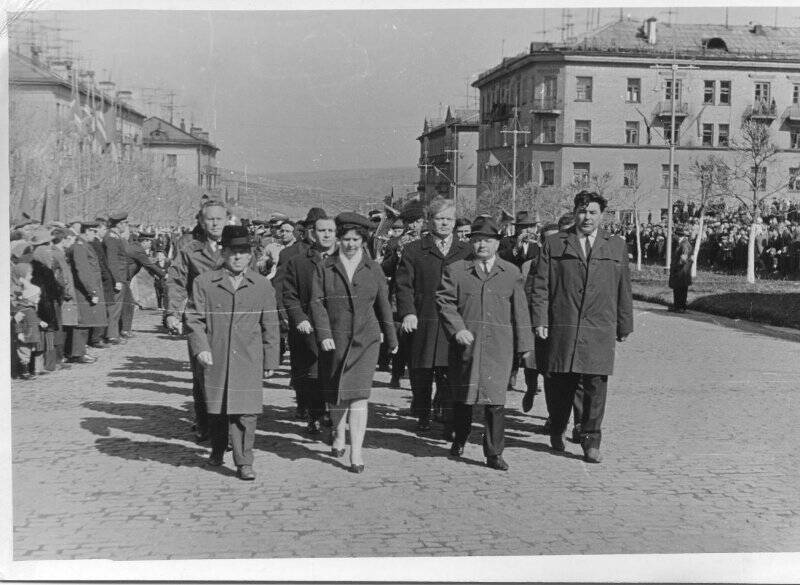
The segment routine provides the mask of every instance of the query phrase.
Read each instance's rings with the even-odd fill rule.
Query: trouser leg
[[[325,412],[325,405],[321,387],[318,379],[314,378],[304,379],[304,382],[306,394],[306,400],[308,405],[309,415],[309,419],[316,421],[322,420]]]
[[[93,327],[89,329],[90,335],[88,342],[92,344],[95,344],[101,341],[105,335],[106,331],[106,327]]]
[[[57,351],[55,347],[55,340],[56,332],[52,331],[47,331],[44,333],[45,347],[43,354],[43,368],[49,371],[54,371],[58,364]]]
[[[688,292],[688,287],[679,287],[673,290],[674,298],[674,305],[676,310],[681,310],[681,311],[686,309]]]
[[[604,415],[607,391],[607,376],[595,375],[582,375],[583,395],[582,442],[584,449],[593,447],[599,448],[601,440],[601,426]]]
[[[579,376],[575,386],[572,409],[573,417],[573,425],[577,425],[581,424],[583,417],[583,409],[584,411],[583,402],[584,398],[582,376]]]
[[[485,457],[500,456],[504,449],[504,405],[487,405],[484,407],[485,419],[485,431],[483,437],[483,449]]]
[[[536,395],[539,391],[538,386],[538,370],[529,368],[524,368],[524,374],[527,392],[529,392]]]
[[[449,382],[448,371],[448,367],[434,367],[434,375],[436,383],[436,389],[437,401],[441,408],[443,417],[443,421],[447,429],[452,429],[454,417],[453,406],[453,397]]]
[[[545,402],[547,410],[548,416],[551,419],[554,408],[552,401],[553,392],[554,394],[552,377],[549,373],[543,376],[543,383]]]
[[[415,368],[410,370],[410,378],[412,393],[412,406],[413,415],[421,420],[430,418],[432,391],[432,387],[434,376],[434,372],[433,368]]]
[[[466,444],[471,431],[472,423],[473,405],[460,402],[454,402],[454,421],[455,443],[462,445]]]
[[[578,381],[578,375],[570,373],[551,373],[550,411],[551,423],[550,436],[560,436],[564,434],[568,423],[573,404],[576,388]]]
[[[127,333],[131,332],[135,309],[135,303],[130,285],[130,283],[123,283],[123,290],[125,294],[123,297],[123,301],[121,315],[121,330]]]
[[[211,456],[217,458],[221,458],[224,454],[228,444],[228,434],[229,430],[228,417],[226,414],[207,414],[207,426],[210,437],[211,447]]]
[[[208,414],[204,391],[204,376],[203,367],[198,361],[195,356],[191,355],[191,349],[189,358],[192,371],[192,388],[194,407],[196,430],[198,434],[204,435],[209,432]]]
[[[108,312],[108,325],[106,333],[107,338],[112,339],[120,337],[120,323],[122,314],[122,310],[125,297],[125,284],[123,283],[120,291],[115,291],[112,303],[109,303]]]
[[[237,466],[247,465],[252,466],[254,459],[253,451],[257,421],[257,414],[244,414],[240,415],[228,415],[228,431],[232,448],[234,464]]]
[[[93,329],[80,327],[74,327],[72,330],[69,357],[77,358],[86,354],[86,346],[89,339],[90,333]]]

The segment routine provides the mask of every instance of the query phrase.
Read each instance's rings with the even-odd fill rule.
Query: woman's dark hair
[[[607,206],[607,199],[598,193],[584,190],[575,195],[574,202],[574,209],[585,208],[591,203],[594,202],[598,203],[601,212],[605,210]]]
[[[361,236],[362,240],[367,241],[369,236],[369,231],[367,227],[344,224],[344,225],[337,226],[336,233],[336,237],[339,239],[343,238],[348,232],[352,231],[356,232],[357,235]]]

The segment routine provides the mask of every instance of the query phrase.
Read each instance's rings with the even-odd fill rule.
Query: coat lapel
[[[566,240],[567,247],[571,248],[573,252],[580,259],[585,266],[587,263],[587,259],[584,251],[582,248],[579,236],[578,236],[576,231],[573,227],[568,233]]]

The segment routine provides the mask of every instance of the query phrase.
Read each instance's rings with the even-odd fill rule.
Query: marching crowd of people
[[[527,386],[522,408],[527,413],[542,388],[549,417],[545,426],[553,451],[565,451],[563,437],[573,416],[573,441],[581,443],[585,461],[598,464],[608,378],[613,372],[615,346],[633,331],[632,301],[626,242],[601,227],[606,200],[597,193],[582,191],[575,196],[573,213],[544,226],[532,211],[520,211],[507,228],[486,214],[470,221],[457,217],[453,200],[437,198],[426,207],[413,200],[395,217],[377,210],[366,216],[347,212],[331,217],[322,208],[312,208],[302,222],[276,215],[268,221],[234,223],[223,201],[204,198],[194,229],[177,232],[130,225],[125,212],[70,225],[24,222],[12,231],[12,321],[17,335],[13,355],[19,378],[95,361],[101,348],[125,343],[132,334],[133,299],[130,280],[142,269],[153,274],[168,331],[186,336],[192,373],[196,440],[210,443],[209,466],[222,466],[226,451],[231,450],[239,479],[254,480],[253,449],[258,414],[263,410],[262,380],[274,374],[288,349],[291,383],[297,402],[297,417],[305,419],[309,435],[325,435],[333,458],[345,457],[349,443],[349,471],[360,474],[366,467],[363,444],[368,424],[368,403],[376,370],[391,371],[391,386],[398,388],[407,368],[417,431],[424,434],[440,423],[441,436],[450,442],[450,457],[461,459],[471,432],[474,406],[484,407],[483,454],[490,469],[509,469],[503,456],[506,395],[521,369]]]

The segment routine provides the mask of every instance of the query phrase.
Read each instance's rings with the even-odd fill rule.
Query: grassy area
[[[703,271],[699,271],[688,293],[689,309],[723,316],[800,329],[800,282],[780,280],[757,280],[755,284],[747,284],[744,276],[735,276]],[[631,269],[633,294],[636,299],[667,305],[672,304],[672,290],[667,286],[668,276],[662,267],[644,266],[641,272],[637,272],[633,263]]]

